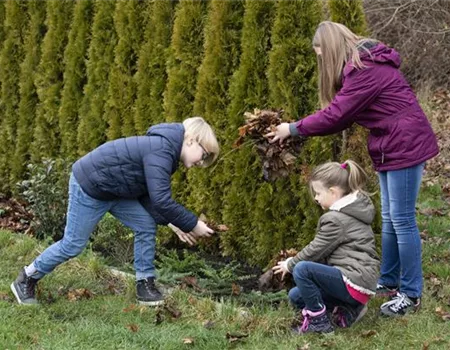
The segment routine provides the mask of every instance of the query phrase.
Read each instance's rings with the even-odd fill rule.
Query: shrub
[[[70,164],[64,160],[58,160],[44,159],[41,164],[28,164],[28,180],[23,181],[18,184],[20,193],[28,202],[31,210],[34,216],[31,226],[34,230],[36,237],[42,239],[50,237],[56,240],[62,237],[65,224],[66,212],[68,201],[68,184]]]

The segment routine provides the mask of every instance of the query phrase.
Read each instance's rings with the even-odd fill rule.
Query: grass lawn
[[[334,336],[326,337],[311,335],[300,337],[289,332],[292,313],[287,301],[275,306],[262,301],[246,307],[231,298],[219,301],[206,297],[198,297],[181,288],[175,288],[168,299],[169,308],[152,308],[140,307],[134,304],[134,280],[114,277],[100,258],[87,249],[83,255],[61,266],[53,273],[41,281],[39,292],[40,306],[18,306],[10,290],[10,285],[20,269],[44,249],[46,245],[31,238],[0,230],[0,349],[202,349],[424,349],[450,349],[450,321],[446,315],[450,310],[450,207],[438,186],[430,186],[423,189],[419,203],[419,223],[424,241],[423,262],[425,277],[425,291],[422,310],[418,313],[399,319],[386,319],[378,316],[378,307],[384,300],[371,300],[368,314],[360,323],[349,329],[336,331]]]

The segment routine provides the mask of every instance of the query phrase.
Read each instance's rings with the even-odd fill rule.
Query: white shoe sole
[[[137,300],[139,305],[148,306],[155,306],[162,305],[166,302],[164,300],[156,301],[143,301]]]

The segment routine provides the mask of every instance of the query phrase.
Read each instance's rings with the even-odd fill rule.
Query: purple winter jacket
[[[379,43],[370,49],[371,56],[366,52],[361,52],[361,58],[366,68],[357,69],[349,61],[344,68],[342,76],[342,86],[328,107],[290,125],[291,134],[307,136],[326,135],[336,133],[345,129],[356,123],[370,130],[368,141],[368,149],[376,171],[382,171],[402,169],[419,164],[433,157],[439,153],[436,137],[412,90],[399,70],[401,60],[399,54],[393,49]]]

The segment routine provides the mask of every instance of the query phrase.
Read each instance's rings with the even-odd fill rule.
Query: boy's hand
[[[171,228],[174,233],[178,236],[181,241],[187,243],[191,246],[195,245],[197,242],[197,241],[192,232],[188,233],[186,233],[177,227],[171,224],[167,225]]]
[[[287,266],[288,260],[283,260],[285,261],[280,261],[271,269],[275,272],[273,273],[276,274],[282,273],[281,279],[285,279],[284,278],[287,273],[290,273]]]
[[[283,144],[284,140],[290,136],[291,136],[289,127],[289,123],[281,123],[281,124],[277,126],[275,131],[270,132],[264,135],[264,137],[271,138],[273,139],[269,140],[270,143],[276,143],[274,142],[279,141],[280,145]]]
[[[198,220],[197,224],[192,231],[193,235],[195,238],[206,237],[211,237],[211,236],[214,232],[213,230],[206,225],[206,223],[200,220]]]

